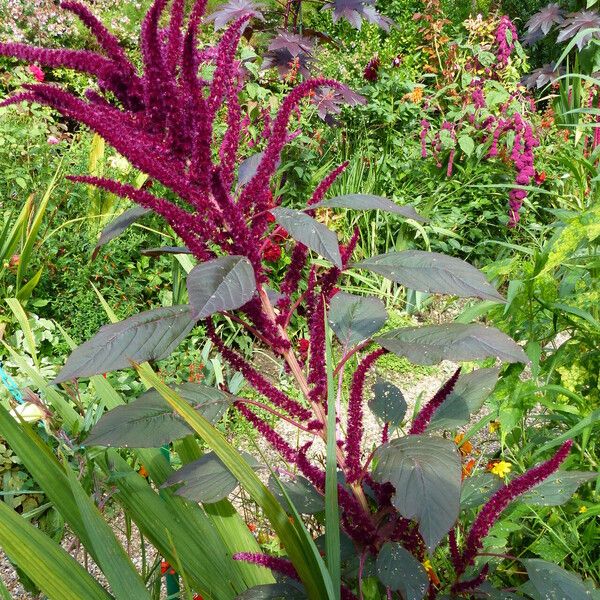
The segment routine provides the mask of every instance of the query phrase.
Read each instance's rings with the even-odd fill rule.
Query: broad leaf
[[[213,503],[225,499],[240,483],[213,451],[204,455],[199,459],[186,465],[169,477],[162,487],[167,487],[181,483],[185,483],[175,493],[195,502],[206,503]],[[255,470],[261,467],[252,456],[246,453],[241,453],[244,459]]]
[[[360,29],[362,24],[362,18],[379,26],[386,31],[389,31],[393,23],[389,18],[382,15],[374,8],[375,0],[328,0],[324,7],[333,10],[332,16],[334,23],[343,17],[355,28]]]
[[[564,471],[557,471],[550,476],[521,497],[520,501],[530,504],[542,506],[558,506],[568,501],[582,484],[598,477],[598,473],[594,472]]]
[[[199,264],[187,275],[187,288],[194,318],[203,319],[217,312],[239,308],[251,300],[256,291],[256,282],[253,267],[247,258],[240,256],[225,256]]]
[[[379,196],[367,194],[350,194],[348,195],[338,196],[330,199],[324,200],[315,205],[311,205],[308,209],[323,208],[346,208],[360,210],[379,210],[400,215],[414,220],[423,223],[427,221],[425,218],[418,214],[412,205],[399,205],[389,199]]]
[[[469,422],[472,414],[477,413],[496,385],[499,374],[499,368],[487,368],[473,371],[459,377],[452,391],[435,412],[427,429],[431,431],[439,429],[454,429]]]
[[[504,302],[503,298],[479,270],[464,261],[438,253],[415,250],[409,250],[401,252],[391,252],[369,258],[351,266],[366,269],[383,276],[410,289],[426,292],[433,292],[454,295],[461,297],[471,297]]]
[[[376,561],[377,575],[382,583],[393,591],[400,591],[404,600],[422,600],[427,592],[429,585],[429,578],[421,563],[399,543],[386,542],[382,547]]]
[[[77,348],[69,357],[65,365],[53,382],[55,384],[76,378],[105,373],[129,367],[132,362],[140,363],[151,360],[158,360],[168,357],[172,352],[194,327],[195,321],[188,305],[181,305],[155,309],[141,313],[120,322],[103,326],[95,336]]]
[[[96,257],[101,247],[120,235],[130,226],[142,217],[152,211],[149,209],[137,206],[125,211],[106,226],[102,231],[92,254],[92,260]]]
[[[228,24],[236,21],[241,18],[249,15],[253,18],[257,18],[264,21],[264,18],[260,10],[263,6],[250,0],[229,0],[225,3],[220,5],[216,10],[206,17],[207,22],[213,21],[215,30],[223,29]]]
[[[279,225],[285,229],[293,239],[301,243],[330,261],[338,268],[342,269],[342,262],[336,233],[331,230],[308,215],[301,211],[280,207],[270,210]]]
[[[503,484],[502,480],[494,474],[488,472],[484,472],[467,478],[463,483],[461,495],[461,509],[466,509],[479,507],[487,501],[495,491],[499,489]]]
[[[591,584],[584,583],[579,575],[569,572],[554,564],[540,559],[530,559],[526,560],[522,560],[527,570],[531,583],[538,595],[539,600],[589,600],[594,598],[593,592],[597,592]]]
[[[383,327],[387,319],[387,313],[382,301],[373,297],[357,296],[341,291],[332,298],[328,315],[329,323],[342,345],[346,348],[356,345],[369,338]]]
[[[494,357],[506,362],[521,362],[527,364],[529,360],[523,350],[508,336],[497,329],[478,324],[449,323],[450,324],[403,328],[392,331],[376,338],[375,341],[383,347],[397,355],[406,357],[415,364],[432,365],[447,359],[455,362],[477,360]]]
[[[279,478],[279,483],[272,476],[269,479],[268,487],[276,498],[279,500],[282,506],[288,513],[291,512],[287,501],[282,492],[279,484],[283,486],[293,505],[300,514],[314,514],[323,511],[325,507],[323,496],[317,492],[313,485],[305,478],[299,475],[294,478]]]
[[[459,514],[461,487],[461,460],[455,444],[449,440],[418,435],[414,435],[392,440],[377,450],[378,462],[374,472],[374,478],[381,483],[389,482],[396,488],[392,503],[404,517],[418,521],[419,530],[429,550],[433,551],[455,522]]]
[[[377,380],[373,387],[374,397],[368,403],[370,410],[380,419],[385,423],[389,423],[394,427],[400,426],[406,414],[407,405],[401,390],[394,385],[384,380]]]
[[[89,446],[127,447],[134,448],[157,448],[191,434],[191,430],[173,410],[157,391],[151,389],[143,394],[136,400],[105,413],[93,428],[85,443]],[[218,389],[195,383],[185,383],[173,388],[209,421],[215,423],[221,418],[232,402],[232,396]]]

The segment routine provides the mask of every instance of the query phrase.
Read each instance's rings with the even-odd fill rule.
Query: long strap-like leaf
[[[0,502],[0,546],[8,556],[40,589],[51,600],[112,600],[111,596],[65,551],[46,535],[26,521],[3,502]]]

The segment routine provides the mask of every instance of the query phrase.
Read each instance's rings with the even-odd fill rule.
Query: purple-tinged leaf
[[[155,309],[141,313],[120,322],[103,326],[94,337],[75,349],[58,375],[52,383],[55,384],[77,378],[100,374],[130,367],[132,362],[140,363],[151,360],[158,360],[168,357],[195,325],[189,305],[180,305]]]
[[[283,487],[287,496],[291,501],[294,508],[301,514],[314,514],[324,511],[324,499],[307,479],[299,475],[287,477],[279,477],[278,481],[271,475],[268,482],[268,487],[289,514],[293,513],[281,489]]]
[[[238,172],[238,187],[244,186],[253,178],[257,171],[259,165],[262,160],[264,153],[260,152],[252,155],[246,159],[239,165]]]
[[[409,218],[421,223],[427,222],[427,219],[419,215],[411,205],[399,205],[392,201],[383,197],[367,194],[349,194],[324,200],[316,204],[309,207],[310,210],[321,208],[346,208],[358,210],[379,210],[400,215],[406,218]]]
[[[522,79],[522,83],[530,89],[535,88],[539,89],[555,82],[560,76],[564,72],[564,68],[556,69],[554,65],[550,64],[545,64],[543,67],[536,69]]]
[[[427,428],[427,432],[439,429],[453,430],[469,422],[472,415],[478,411],[494,389],[498,379],[499,373],[499,368],[484,368],[460,375],[454,387],[448,396],[436,410]]]
[[[558,43],[574,38],[587,29],[600,29],[600,13],[593,11],[582,10],[576,13],[570,13],[561,25],[561,30],[557,38]],[[577,41],[577,46],[580,51],[586,46],[591,39],[600,37],[600,31],[590,31],[589,33],[580,36]]]
[[[369,338],[383,327],[387,319],[387,313],[383,303],[379,298],[357,296],[341,291],[332,298],[328,317],[329,323],[344,348],[349,348],[358,344]]]
[[[547,600],[588,600],[598,598],[600,593],[589,580],[584,582],[578,574],[567,571],[555,564],[539,559],[522,560],[529,576],[529,581],[533,586],[536,593],[536,598]]]
[[[509,363],[519,362],[527,364],[529,360],[521,347],[508,336],[497,329],[478,324],[449,323],[450,324],[403,328],[392,331],[376,338],[376,342],[389,351],[406,358],[415,364],[430,365],[446,360],[451,360],[455,362],[478,360],[494,357]]]
[[[190,271],[187,278],[187,286],[190,304],[194,318],[203,319],[217,312],[239,308],[251,300],[256,291],[256,282],[253,267],[247,258],[240,256],[225,256],[199,264]]]
[[[455,444],[450,440],[419,435],[395,439],[376,450],[378,461],[373,474],[376,481],[381,483],[390,482],[396,490],[391,502],[404,517],[418,522],[420,532],[429,550],[433,551],[455,523],[459,514],[461,489],[461,460]]]
[[[312,98],[312,103],[316,105],[319,117],[324,120],[329,116],[339,114],[343,105],[353,106],[361,104],[366,104],[366,99],[361,95],[356,93],[346,86],[341,86],[338,90],[327,86],[321,86],[315,93]]]
[[[304,212],[288,208],[278,207],[270,211],[275,218],[277,223],[286,230],[293,239],[303,244],[328,260],[341,270],[342,267],[342,261],[337,237],[336,233],[331,230],[308,215]]]
[[[375,396],[367,403],[371,412],[385,423],[389,423],[393,428],[398,427],[404,419],[407,409],[407,404],[401,390],[393,384],[383,380],[377,380],[372,389]]]
[[[381,27],[388,32],[393,23],[390,19],[378,13],[374,6],[376,0],[331,0],[326,3],[324,8],[333,11],[332,18],[335,23],[341,18],[345,18],[354,28],[361,29],[362,21],[364,19]]]
[[[376,565],[378,578],[385,587],[396,592],[400,592],[405,600],[422,600],[425,596],[429,587],[429,578],[422,564],[408,551],[400,543],[386,542],[382,547],[377,557]]]
[[[314,43],[312,39],[304,36],[284,31],[280,31],[276,37],[272,40],[268,48],[268,52],[264,56],[262,66],[262,70],[276,67],[281,78],[285,78],[292,70],[297,69],[299,73],[305,77],[309,77],[311,64],[313,60],[313,55]]]
[[[475,297],[488,300],[504,302],[504,298],[500,295],[479,270],[462,260],[438,253],[413,250],[399,252],[393,252],[372,257],[352,265],[358,268],[363,268],[383,276],[410,289],[426,292],[442,293],[462,297]]]
[[[521,501],[527,504],[542,506],[557,506],[565,503],[571,499],[573,495],[582,484],[588,481],[595,479],[599,476],[597,472],[567,471],[556,471],[544,481],[533,488],[521,497]]]
[[[173,410],[156,390],[152,389],[142,394],[138,399],[109,411],[103,415],[93,428],[85,442],[89,446],[96,446],[140,448],[157,448],[193,433],[189,427]],[[216,388],[196,383],[184,383],[172,389],[178,393],[213,424],[221,418],[233,401],[234,397]]]
[[[209,452],[197,460],[184,466],[169,477],[161,487],[168,487],[181,483],[185,483],[175,493],[195,502],[206,503],[214,503],[226,498],[240,484],[236,478],[214,452]],[[242,452],[242,456],[253,469],[261,468],[258,462],[249,454]]]
[[[256,3],[252,0],[229,0],[204,19],[208,22],[214,22],[214,28],[217,30],[224,28],[228,23],[236,21],[248,15],[259,20],[264,21],[264,17],[261,11],[264,7],[262,4]]]
[[[102,231],[92,254],[92,260],[96,258],[101,247],[108,243],[108,242],[122,234],[127,228],[138,220],[143,216],[151,212],[150,210],[142,207],[137,206],[125,211],[108,224]]]
[[[563,23],[564,19],[564,10],[560,7],[558,3],[550,3],[545,7],[531,17],[526,24],[527,32],[527,36],[536,36],[540,34],[543,36],[547,35],[554,25],[559,25]]]
[[[152,257],[156,257],[167,254],[193,254],[187,247],[173,246],[165,246],[161,247],[144,249],[139,252],[143,255]]]

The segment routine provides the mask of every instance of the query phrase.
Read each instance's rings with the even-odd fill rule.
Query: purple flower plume
[[[359,479],[361,472],[361,443],[364,429],[363,424],[363,415],[364,387],[367,374],[377,360],[387,352],[384,348],[379,348],[366,356],[359,364],[353,375],[348,408],[348,416],[346,440],[346,455],[348,472],[347,477],[349,484]]]
[[[460,366],[452,376],[440,389],[426,405],[422,407],[418,414],[414,420],[409,431],[409,435],[418,435],[424,433],[436,411],[446,399],[452,391],[457,381],[461,371]]]
[[[464,550],[459,562],[456,566],[457,581],[468,566],[472,564],[483,545],[483,541],[489,532],[492,526],[511,502],[543,481],[552,474],[557,471],[568,455],[572,445],[572,440],[567,440],[552,458],[517,477],[497,491],[484,506],[473,523],[466,540]]]
[[[261,566],[282,574],[290,578],[298,581],[300,580],[296,571],[292,563],[288,560],[281,558],[273,557],[269,555],[259,553],[239,552],[232,556],[233,560],[242,561]]]

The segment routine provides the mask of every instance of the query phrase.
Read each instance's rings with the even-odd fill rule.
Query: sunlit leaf
[[[77,348],[69,357],[65,365],[53,382],[55,384],[76,378],[105,373],[130,367],[132,362],[140,363],[151,360],[158,360],[168,357],[172,352],[194,327],[195,321],[188,305],[180,305],[155,309],[141,313],[120,322],[103,326],[95,336]]]
[[[188,275],[187,280],[188,295],[194,318],[202,319],[220,311],[231,310],[239,308],[251,300],[256,291],[256,282],[252,265],[247,258],[240,256],[224,256],[200,264],[193,268]]]
[[[520,362],[527,364],[529,361],[523,349],[508,336],[497,329],[478,324],[449,323],[449,324],[397,329],[376,338],[376,342],[388,350],[400,356],[406,356],[412,363],[427,365],[435,364],[444,360],[451,360],[455,362],[477,360],[493,357],[509,363]]]
[[[331,230],[324,225],[303,212],[288,208],[279,207],[270,210],[279,225],[287,231],[291,237],[330,261],[338,268],[342,268],[342,262],[336,233]]]
[[[505,301],[502,297],[479,270],[462,260],[438,253],[414,250],[399,252],[392,252],[371,257],[353,265],[358,268],[363,268],[379,274],[410,289],[426,292],[433,292],[454,295],[461,297],[475,297],[488,300]]]
[[[85,443],[89,446],[96,445],[114,447],[149,448],[158,448],[177,439],[190,435],[191,430],[173,410],[157,391],[149,390],[133,401],[105,413],[93,428]],[[218,422],[232,402],[233,397],[225,392],[205,385],[189,382],[173,388],[207,419],[213,423]]]

